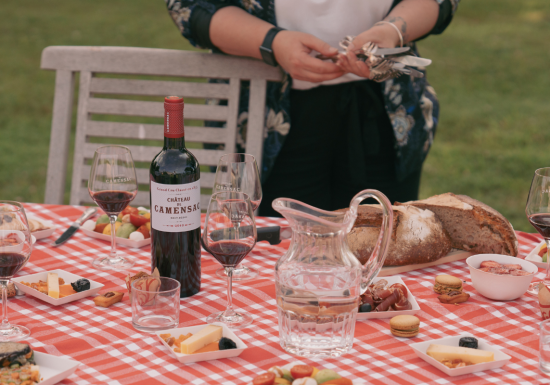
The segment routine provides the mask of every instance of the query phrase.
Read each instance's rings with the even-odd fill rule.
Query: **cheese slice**
[[[223,327],[214,325],[209,325],[181,343],[181,353],[186,354],[191,354],[209,344],[222,338]]]
[[[443,360],[447,360],[460,359],[465,362],[469,362],[475,364],[494,361],[494,353],[492,352],[469,348],[432,344],[427,348],[426,354],[441,362]]]
[[[59,288],[59,283],[58,274],[56,273],[48,273],[47,277],[47,281],[48,295],[49,296],[56,299],[59,299],[59,295],[60,291]]]

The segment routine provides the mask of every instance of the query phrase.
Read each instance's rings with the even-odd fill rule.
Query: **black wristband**
[[[272,43],[277,33],[285,29],[278,27],[272,27],[267,33],[262,44],[259,49],[264,62],[272,66],[277,66],[278,64],[275,58],[272,48]]]

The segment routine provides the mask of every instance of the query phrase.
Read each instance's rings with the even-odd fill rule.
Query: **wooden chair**
[[[45,198],[45,203],[63,204],[71,130],[75,74],[80,73],[75,143],[70,204],[74,205],[92,202],[87,189],[87,182],[90,172],[90,160],[101,141],[118,140],[117,145],[127,139],[135,162],[144,162],[136,169],[139,185],[149,185],[148,165],[160,149],[160,145],[135,145],[141,141],[163,140],[163,124],[132,123],[136,117],[163,118],[163,102],[136,100],[136,94],[142,97],[177,95],[186,98],[207,98],[227,100],[227,105],[185,104],[184,119],[225,122],[225,128],[185,126],[185,142],[215,143],[223,145],[223,149],[192,149],[200,164],[206,166],[215,166],[222,154],[235,152],[240,86],[241,80],[250,80],[250,93],[246,152],[255,156],[261,169],[266,89],[266,81],[281,81],[283,75],[278,68],[271,67],[257,60],[196,52],[161,49],[120,47],[50,46],[42,51],[41,69],[56,70],[55,92]],[[92,119],[94,114],[133,117],[129,122],[120,122]],[[219,84],[184,81],[178,78],[205,78],[228,79],[229,84]],[[214,180],[214,173],[201,171],[201,187],[212,189]],[[149,206],[149,191],[140,191],[133,202],[134,206]],[[127,75],[169,76],[170,80],[151,80],[129,79]],[[201,195],[201,207],[207,207],[209,195]],[[122,78],[98,77],[97,74],[119,74]],[[113,98],[94,97],[98,95],[117,95]]]

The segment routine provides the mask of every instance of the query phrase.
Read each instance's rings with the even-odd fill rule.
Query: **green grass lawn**
[[[533,171],[538,167],[550,166],[547,147],[550,137],[547,123],[550,119],[549,99],[550,75],[547,70],[550,56],[546,39],[550,32],[550,2],[546,0],[464,0],[452,24],[443,35],[431,37],[419,44],[423,56],[434,59],[427,77],[438,93],[441,104],[440,122],[434,145],[425,165],[421,188],[421,198],[449,191],[469,195],[494,207],[510,219],[516,229],[534,231],[525,218],[524,207]],[[189,49],[189,45],[179,34],[168,15],[163,0],[110,1],[106,0],[84,1],[58,0],[54,2],[4,0],[0,6],[0,199],[42,202],[44,197],[55,73],[39,70],[41,50],[50,45],[102,45]]]

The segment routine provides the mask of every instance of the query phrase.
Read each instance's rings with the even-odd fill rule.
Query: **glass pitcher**
[[[393,221],[393,212],[389,200],[378,190],[363,190],[352,199],[349,210],[338,212],[324,211],[292,199],[280,198],[273,201],[273,208],[286,218],[293,230],[292,240],[287,252],[276,264],[275,275],[280,344],[287,352],[304,357],[337,357],[348,352],[352,348],[356,318],[360,297],[383,266],[390,240]],[[348,247],[346,236],[352,228],[357,216],[357,209],[360,202],[367,198],[374,198],[381,204],[383,211],[383,218],[381,231],[372,255],[363,267]]]

